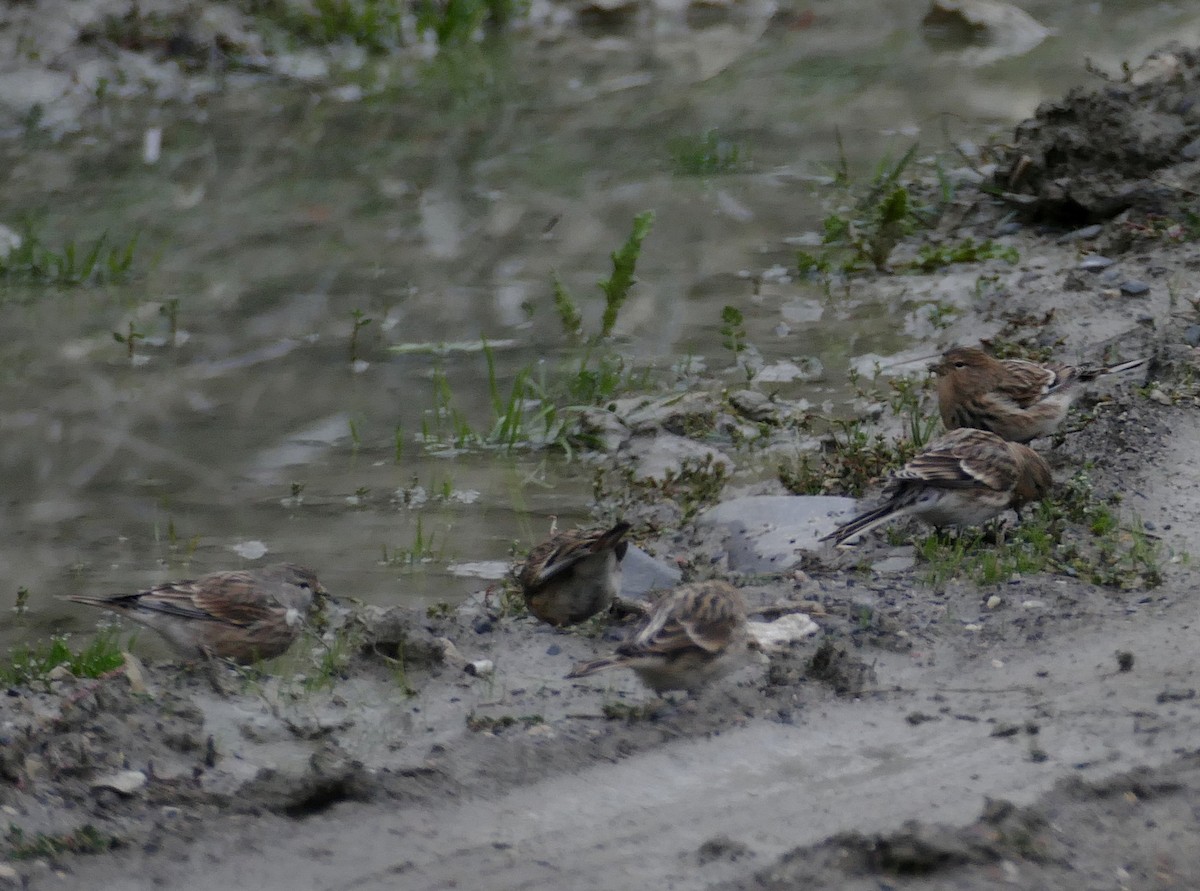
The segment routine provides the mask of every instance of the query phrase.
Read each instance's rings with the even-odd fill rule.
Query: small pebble
[[[998,226],[995,233],[999,236],[1013,235],[1019,233],[1023,227],[1021,223],[1016,221],[1010,221]]]
[[[472,676],[483,677],[492,674],[494,670],[494,663],[490,660],[486,659],[482,659],[466,663],[465,671]]]
[[[1061,236],[1057,239],[1059,243],[1066,243],[1074,241],[1093,239],[1102,233],[1102,225],[1095,224],[1081,228],[1065,234]]]
[[[1002,603],[1002,599],[1000,596],[993,594],[986,602],[987,609],[994,609]]]
[[[473,630],[478,634],[485,634],[494,631],[494,622],[489,618],[485,616],[477,616],[472,624]]]
[[[1115,261],[1101,255],[1089,255],[1081,260],[1078,265],[1078,268],[1085,271],[1098,271],[1106,268],[1112,265]]]
[[[558,644],[553,644],[547,649],[546,654],[550,656],[558,656],[561,652],[561,648]]]
[[[1120,285],[1120,292],[1126,296],[1140,296],[1146,294],[1150,289],[1148,284],[1139,280],[1127,280]]]
[[[1183,336],[1188,345],[1193,347],[1200,346],[1200,325],[1193,325],[1185,329]]]

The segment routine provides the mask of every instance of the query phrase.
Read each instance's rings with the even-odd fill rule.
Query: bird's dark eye
[[[303,589],[311,589],[311,584],[306,581],[299,581],[297,585]]]
[[[955,368],[961,369],[967,367],[967,363],[962,360],[957,360],[954,364]]]

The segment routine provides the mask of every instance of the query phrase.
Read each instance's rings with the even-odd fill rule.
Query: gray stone
[[[1102,231],[1102,226],[1098,224],[1093,224],[1067,233],[1059,237],[1058,243],[1066,243],[1076,241],[1093,239],[1100,235]]]
[[[726,533],[725,548],[730,569],[742,572],[786,571],[796,563],[800,552],[820,550],[819,539],[833,531],[839,524],[852,516],[856,508],[855,499],[833,496],[749,496],[722,503],[701,515],[696,522],[700,526],[720,529]]]
[[[735,464],[720,451],[690,439],[669,433],[660,433],[656,435],[639,435],[630,440],[620,454],[629,466],[635,479],[661,482],[686,472],[702,472],[706,466],[723,467],[726,473],[732,472]]]
[[[718,407],[712,397],[702,392],[686,392],[653,399],[640,398],[619,400],[613,405],[619,419],[634,432],[646,432],[661,429],[680,435],[687,435],[696,431],[712,430]]]
[[[894,553],[875,563],[871,567],[872,571],[878,574],[904,572],[910,570],[915,564],[915,559],[911,552],[898,554]]]
[[[1200,346],[1200,325],[1190,325],[1184,332],[1184,340],[1192,347]]]
[[[683,575],[679,568],[660,561],[636,546],[630,545],[622,562],[621,596],[629,598],[640,598],[650,591],[676,587]]]
[[[1085,271],[1098,271],[1106,268],[1112,265],[1115,261],[1109,258],[1099,255],[1089,255],[1081,260],[1078,264],[1078,268]]]
[[[573,437],[585,440],[588,445],[592,445],[606,452],[616,451],[630,438],[631,432],[614,411],[598,408],[589,408],[581,412],[577,421]]]
[[[1123,295],[1128,296],[1140,296],[1149,292],[1150,288],[1148,284],[1139,280],[1127,280],[1120,285],[1120,290]]]

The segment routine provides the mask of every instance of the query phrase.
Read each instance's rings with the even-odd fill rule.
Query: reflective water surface
[[[419,441],[442,377],[460,415],[484,429],[492,419],[486,360],[478,348],[392,351],[398,345],[493,342],[500,391],[531,362],[553,370],[566,354],[550,287],[557,274],[584,306],[587,330],[595,330],[601,306],[595,286],[639,211],[657,214],[638,266],[638,283],[618,322],[616,344],[628,364],[666,369],[688,357],[720,375],[731,365],[720,334],[721,307],[735,304],[745,313],[748,338],[768,358],[817,357],[828,374],[796,392],[817,404],[841,397],[849,358],[914,346],[902,322],[916,302],[845,300],[783,273],[796,257],[791,240],[819,226],[818,182],[836,163],[838,130],[851,168],[861,172],[918,140],[930,152],[962,139],[983,143],[1084,77],[1084,59],[1112,72],[1170,37],[1200,37],[1192,4],[1151,2],[1027,3],[1024,8],[1056,33],[1026,55],[980,66],[961,54],[934,51],[919,32],[924,4],[857,0],[783,14],[751,2],[710,22],[664,17],[632,28],[513,37],[500,47],[385,74],[368,62],[338,93],[231,78],[226,94],[195,107],[112,107],[101,125],[56,145],[34,139],[5,145],[0,223],[36,219],[48,243],[138,236],[134,280],[124,285],[62,289],[7,287],[0,295],[0,488],[0,606],[7,610],[20,586],[32,592],[29,614],[0,628],[0,645],[55,629],[90,629],[94,616],[55,600],[57,594],[130,590],[164,579],[280,558],[310,563],[334,592],[381,603],[454,600],[482,583],[453,564],[504,560],[545,533],[551,513],[567,524],[588,520],[593,472],[552,452],[428,449]],[[750,159],[741,172],[709,177],[676,176],[670,145],[714,129]],[[143,162],[144,133],[162,128],[162,157]],[[112,335],[138,332],[134,361]],[[371,322],[360,329],[351,364],[354,311]],[[177,306],[175,339],[165,307]]]

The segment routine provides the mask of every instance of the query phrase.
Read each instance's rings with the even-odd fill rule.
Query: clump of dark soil
[[[1158,51],[1123,81],[1109,81],[1097,87],[1073,89],[1065,98],[1041,104],[1034,117],[1017,127],[1013,144],[995,179],[999,189],[1032,198],[1022,205],[1031,215],[1069,224],[1079,224],[1107,219],[1131,207],[1145,213],[1178,216],[1195,207],[1196,197],[1190,187],[1197,183],[1200,165],[1200,50],[1171,46]]]

